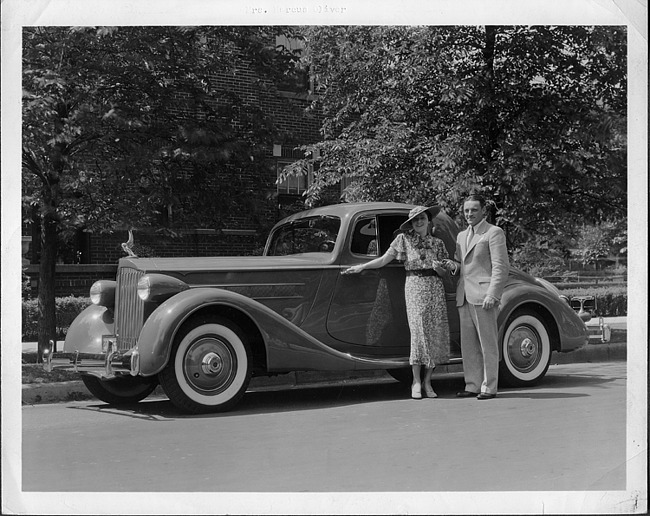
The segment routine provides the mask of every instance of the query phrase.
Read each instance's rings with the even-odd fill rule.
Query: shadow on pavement
[[[236,417],[272,413],[292,412],[306,410],[314,410],[360,404],[401,400],[416,403],[410,399],[410,387],[395,381],[380,381],[382,382],[331,385],[308,386],[271,390],[248,391],[236,408],[228,412],[192,415],[185,413],[176,408],[168,399],[160,397],[150,399],[134,404],[114,406],[98,402],[90,405],[80,405],[69,407],[76,410],[88,410],[152,421],[183,419]],[[561,374],[548,374],[539,386],[500,389],[498,399],[556,399],[588,396],[580,392],[568,392],[568,390],[587,386],[592,387],[605,386],[619,378],[609,375]],[[455,399],[455,393],[465,387],[462,374],[434,376],[434,386],[440,400]],[[432,401],[424,399],[421,403],[428,403]]]
[[[410,390],[397,382],[384,382],[348,385],[320,386],[251,392],[247,392],[238,405],[230,412],[203,414],[188,414],[177,408],[166,398],[152,398],[139,403],[117,406],[105,404],[100,402],[89,405],[69,407],[76,410],[88,410],[144,419],[159,420],[160,418],[169,419],[217,418],[243,416],[270,413],[278,413],[320,409],[367,403],[409,399]]]

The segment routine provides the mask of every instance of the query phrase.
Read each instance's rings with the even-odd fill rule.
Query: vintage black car
[[[46,350],[47,367],[76,368],[89,390],[104,402],[115,404],[143,400],[160,383],[170,400],[183,410],[196,413],[232,409],[245,393],[251,377],[307,370],[356,370],[385,369],[398,379],[409,381],[409,334],[403,292],[405,273],[400,262],[352,276],[341,273],[351,265],[370,260],[385,252],[413,205],[393,203],[345,203],[304,211],[281,220],[271,231],[262,257],[155,258],[126,257],[120,260],[116,279],[95,282],[90,293],[94,304],[81,313],[69,329],[62,354]],[[498,320],[501,358],[500,385],[533,385],[547,372],[553,351],[567,352],[587,343],[586,325],[552,285],[513,268],[502,298]],[[455,303],[455,277],[444,277],[450,328],[450,365],[461,364],[458,315]],[[434,218],[437,233],[453,257],[458,227],[443,211]]]

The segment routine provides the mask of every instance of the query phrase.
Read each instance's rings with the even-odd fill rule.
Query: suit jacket
[[[466,242],[469,228],[457,234],[455,261],[460,264],[460,276],[457,287],[456,305],[462,306],[466,298],[469,303],[480,306],[487,294],[500,300],[509,272],[509,263],[506,245],[505,235],[502,229],[485,221],[475,233],[473,240],[468,248]]]

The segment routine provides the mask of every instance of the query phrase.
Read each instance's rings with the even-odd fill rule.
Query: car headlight
[[[93,304],[110,308],[114,307],[116,286],[116,281],[108,280],[99,280],[92,285],[90,289],[90,299]]]
[[[170,297],[190,288],[188,284],[176,278],[162,274],[146,274],[138,281],[137,288],[138,295],[143,301],[161,303]]]

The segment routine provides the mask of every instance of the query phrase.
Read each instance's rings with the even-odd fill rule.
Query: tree
[[[576,245],[577,247],[576,253],[583,265],[592,265],[597,269],[599,261],[612,255],[627,254],[627,231],[625,221],[615,220],[607,220],[598,224],[592,225],[585,225],[580,232]]]
[[[465,194],[478,189],[496,201],[496,222],[505,228],[512,248],[537,234],[558,242],[558,231],[577,220],[596,221],[626,214],[626,39],[625,27],[492,27],[331,27],[306,28],[308,56],[321,96],[314,106],[323,110],[322,140],[304,148],[315,156],[319,166],[308,195],[316,200],[323,190],[347,177],[355,180],[346,192],[346,200],[398,200],[425,204],[437,202],[455,212]],[[306,162],[296,163],[287,174],[305,173]]]
[[[173,205],[185,224],[219,228],[226,217],[251,216],[260,204],[251,195],[263,196],[264,189],[243,189],[241,177],[258,178],[265,164],[265,149],[275,138],[276,129],[270,117],[255,103],[241,98],[223,79],[257,80],[261,95],[293,69],[297,55],[275,44],[276,34],[291,35],[291,30],[279,27],[31,27],[23,30],[23,211],[40,225],[39,351],[55,330],[54,275],[59,240],[78,229],[102,232],[128,227],[140,227],[155,223],[163,208]]]

